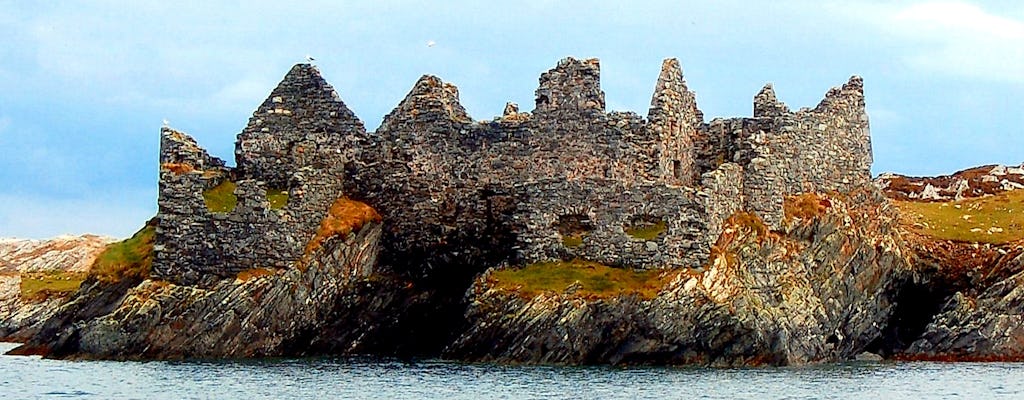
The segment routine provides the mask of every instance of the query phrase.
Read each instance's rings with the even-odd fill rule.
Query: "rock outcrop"
[[[876,185],[884,191],[887,197],[898,200],[919,201],[946,201],[980,197],[1011,190],[1024,189],[1024,164],[1018,166],[988,165],[968,169],[951,174],[935,177],[913,177],[890,173],[883,174],[875,179]]]
[[[908,309],[899,312],[909,319],[897,325],[910,329],[911,335],[903,334],[893,355],[897,358],[915,360],[964,361],[1024,361],[1024,263],[1024,240],[998,244],[945,241],[911,235],[908,240],[914,248],[917,282],[906,287],[916,298]]]
[[[445,352],[446,357],[479,361],[570,364],[593,363],[628,363],[738,365],[784,365],[846,360],[873,348],[892,312],[894,287],[912,268],[902,246],[895,211],[872,187],[845,195],[818,196],[806,195],[788,201],[798,204],[783,232],[771,232],[755,215],[741,214],[729,219],[705,269],[666,270],[668,283],[651,299],[636,294],[601,297],[569,289],[564,293],[547,293],[525,297],[518,291],[499,288],[489,274],[481,277],[469,291],[472,302],[467,315],[471,325]]]
[[[181,285],[160,279],[128,280],[113,284],[87,281],[81,290],[46,323],[38,334],[13,352],[21,354],[43,354],[50,357],[125,358],[248,357],[310,354],[311,344],[325,342],[324,330],[334,322],[330,317],[345,294],[375,267],[381,225],[377,222],[369,222],[348,235],[328,238],[302,267],[281,271],[268,270],[250,271],[233,278],[222,279],[207,287]]]
[[[51,316],[70,294],[65,292],[54,292],[43,289],[38,293],[25,297],[22,288],[23,279],[41,281],[46,280],[76,282],[82,279],[95,259],[114,239],[107,237],[92,235],[62,236],[46,240],[32,240],[5,238],[0,239],[0,340],[9,340],[20,341],[32,336],[43,322]]]

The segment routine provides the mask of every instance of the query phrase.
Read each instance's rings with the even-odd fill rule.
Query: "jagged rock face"
[[[113,285],[90,282],[44,326],[42,331],[17,352],[42,354],[52,357],[125,358],[242,357],[301,355],[312,349],[311,343],[326,341],[321,336],[332,321],[330,317],[342,295],[351,291],[350,286],[374,270],[380,234],[380,223],[367,223],[358,232],[345,237],[329,238],[303,268],[295,268],[249,279],[223,279],[208,287],[180,285],[158,280],[128,281]]]
[[[910,359],[962,361],[1024,361],[1024,270],[984,289],[980,294],[974,296],[960,292],[955,293],[932,320],[921,335],[901,356]],[[1020,271],[1024,262],[1024,257],[1019,255],[1012,261]]]
[[[898,312],[905,319],[916,323],[910,324],[902,320],[895,324],[904,327],[893,351],[896,358],[916,360],[967,361],[1024,361],[1024,290],[1024,242],[1019,241],[1002,244],[984,244],[935,240],[922,235],[908,234],[908,242],[914,246],[915,260],[915,283],[904,288],[916,299],[901,295],[904,305]]]
[[[31,274],[42,273],[85,274],[95,259],[114,239],[109,237],[92,235],[64,236],[46,240],[0,239],[0,339],[9,340],[25,340],[36,332],[42,323],[52,315],[60,304],[66,300],[68,296],[49,296],[39,299],[26,299],[22,297],[21,284],[22,274]]]
[[[875,184],[884,191],[887,197],[898,200],[947,201],[978,197],[1013,190],[1024,189],[1024,164],[1017,166],[989,165],[959,171],[953,174],[935,177],[911,177],[889,173],[883,174],[875,179]]]
[[[815,218],[791,221],[784,234],[728,223],[706,270],[672,271],[676,276],[651,300],[630,296],[596,299],[567,293],[548,293],[529,298],[489,285],[485,275],[469,292],[472,302],[467,315],[471,325],[445,353],[446,357],[482,361],[571,364],[588,363],[648,363],[732,365],[770,364],[781,365],[843,360],[862,352],[882,334],[881,329],[893,309],[890,294],[897,277],[910,271],[908,257],[901,248],[893,212],[875,191],[865,190],[846,196],[822,198],[829,209]]]
[[[0,341],[22,341],[31,337],[67,298],[66,296],[60,297],[50,297],[40,300],[23,299],[21,293],[21,277],[16,274],[0,274]]]

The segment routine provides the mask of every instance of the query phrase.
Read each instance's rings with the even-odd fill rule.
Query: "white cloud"
[[[839,8],[851,15],[873,26],[890,36],[881,40],[897,39],[902,48],[901,61],[914,69],[931,73],[936,73],[1002,82],[1024,83],[1024,21],[994,14],[972,3],[961,1],[929,1],[899,6],[885,3],[842,4]]]

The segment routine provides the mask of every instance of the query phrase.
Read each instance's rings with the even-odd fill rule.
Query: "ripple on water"
[[[35,357],[0,356],[0,399],[63,398],[105,399],[110,398],[178,399],[335,398],[441,399],[450,400],[487,398],[504,399],[651,399],[658,398],[759,399],[764,398],[799,399],[904,398],[931,399],[954,397],[979,398],[1024,398],[1024,365],[1004,363],[856,363],[790,368],[723,369],[650,367],[636,368],[586,367],[510,366],[429,361],[403,362],[391,359],[355,358],[320,358],[174,362],[96,362],[45,360]],[[11,344],[0,344],[0,352],[15,347]]]

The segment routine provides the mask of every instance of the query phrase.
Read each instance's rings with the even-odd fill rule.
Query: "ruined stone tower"
[[[159,278],[185,283],[195,283],[208,276],[227,277],[243,270],[255,268],[287,268],[300,259],[329,207],[342,194],[345,162],[360,139],[366,137],[363,125],[345,105],[334,90],[311,64],[295,65],[254,114],[235,145],[237,168],[226,168],[223,161],[210,156],[185,134],[168,128],[161,130],[161,161],[158,223],[153,274]]]

